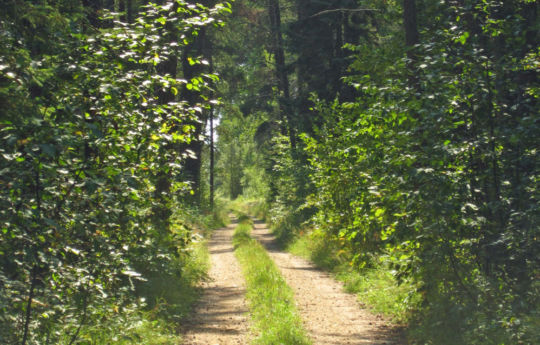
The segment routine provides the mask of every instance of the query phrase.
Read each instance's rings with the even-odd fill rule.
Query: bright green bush
[[[186,227],[178,233],[171,231],[171,220],[180,199],[189,195],[189,182],[181,177],[188,154],[186,145],[197,139],[193,123],[202,108],[210,106],[209,101],[198,104],[188,104],[178,90],[191,88],[193,93],[207,92],[216,75],[194,75],[194,80],[178,79],[164,70],[164,64],[186,49],[202,27],[210,25],[225,6],[220,4],[216,8],[196,7],[174,1],[147,4],[130,24],[121,22],[121,15],[109,13],[102,2],[38,1],[16,0],[2,3],[0,14],[0,216],[0,344],[74,344],[79,336],[103,323],[112,309],[121,314],[123,306],[138,304],[135,285],[147,283],[157,288],[156,271],[172,279],[185,268],[192,228]],[[185,36],[174,46],[165,31],[172,31]],[[139,315],[135,307],[130,315]]]
[[[468,0],[455,7],[451,2],[433,2],[421,10],[425,20],[419,44],[411,51],[393,56],[393,62],[379,59],[378,53],[385,54],[391,41],[382,41],[380,46],[364,43],[355,48],[361,50],[374,49],[377,54],[359,55],[351,67],[359,72],[348,79],[358,92],[358,97],[350,102],[317,102],[317,110],[326,121],[313,134],[305,137],[315,191],[308,199],[308,204],[319,211],[313,219],[314,225],[353,254],[352,264],[368,270],[378,269],[379,261],[396,272],[398,280],[413,280],[422,298],[414,336],[420,344],[521,344],[538,342],[538,332],[534,331],[540,303],[537,280],[539,269],[537,240],[539,213],[537,183],[538,179],[537,138],[538,126],[537,87],[531,78],[531,58],[538,59],[538,50],[532,43],[531,28],[538,26],[538,20],[522,14],[538,10],[530,1],[482,1]],[[365,69],[373,64],[383,67],[375,76]]]

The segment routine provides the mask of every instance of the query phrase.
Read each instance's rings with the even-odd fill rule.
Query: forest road
[[[184,345],[240,345],[249,344],[249,338],[248,308],[245,298],[245,284],[241,269],[234,255],[234,249],[232,243],[232,238],[237,222],[232,222],[229,226],[214,231],[212,238],[208,241],[208,247],[210,254],[210,260],[209,281],[204,284],[202,297],[195,310],[192,317],[184,326]]]
[[[264,222],[254,220],[254,228],[251,235],[264,246],[278,267],[289,286],[293,289],[298,310],[307,332],[315,345],[398,344],[404,344],[398,330],[381,317],[374,315],[361,306],[354,295],[344,292],[342,284],[334,279],[328,274],[318,269],[311,263],[303,259],[282,251],[277,246],[273,235]]]

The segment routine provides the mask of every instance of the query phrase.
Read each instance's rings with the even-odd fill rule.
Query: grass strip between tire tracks
[[[252,224],[248,217],[240,217],[240,222],[235,231],[233,241],[236,256],[241,266],[246,280],[247,290],[247,297],[254,322],[255,331],[259,334],[253,341],[254,344],[267,345],[285,344],[290,345],[307,345],[311,343],[304,330],[295,306],[293,291],[285,282],[278,269],[263,247],[255,240],[251,238],[250,233]]]

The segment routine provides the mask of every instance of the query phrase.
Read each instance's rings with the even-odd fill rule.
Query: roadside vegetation
[[[78,338],[80,344],[96,344],[129,345],[141,344],[156,345],[176,345],[182,342],[178,327],[190,312],[192,307],[198,300],[200,294],[198,283],[205,278],[208,268],[208,254],[205,244],[205,238],[197,236],[190,243],[182,248],[182,253],[172,260],[163,264],[157,269],[142,261],[136,272],[145,278],[133,282],[135,294],[139,297],[138,303],[118,307],[113,305],[111,310],[103,312],[104,321],[94,326],[82,328]],[[68,344],[68,337],[64,336],[59,342]]]
[[[205,31],[220,25],[222,14],[230,11],[228,2],[196,6],[178,1],[162,1],[158,4],[142,0],[46,1],[15,0],[2,2],[0,18],[0,343],[24,345],[49,344],[178,344],[176,326],[197,298],[196,283],[205,276],[204,251],[200,245],[200,231],[213,225],[212,202],[201,190],[200,172],[202,156],[201,124],[212,105],[212,86],[217,78],[202,60],[198,39]]]
[[[342,281],[347,292],[356,294],[359,301],[372,311],[383,315],[399,325],[406,325],[412,318],[419,305],[421,297],[417,291],[418,287],[413,280],[405,277],[400,279],[396,271],[389,265],[384,265],[384,257],[378,264],[371,267],[362,269],[353,264],[353,252],[347,248],[345,239],[335,240],[327,237],[323,231],[305,226],[294,228],[294,223],[283,220],[272,225],[272,229],[282,247],[291,253],[309,260],[321,269],[331,272],[337,280]],[[240,199],[235,202],[236,207],[260,219],[270,218],[266,202],[262,199],[256,199],[244,200]]]
[[[223,202],[219,200],[215,213],[210,213],[195,209],[184,209],[175,216],[171,226],[171,232],[180,239],[180,243],[169,243],[168,245],[176,248],[178,255],[171,260],[165,258],[157,268],[145,261],[141,261],[136,268],[138,274],[141,274],[141,279],[133,281],[135,295],[139,297],[138,303],[117,307],[113,305],[110,314],[103,314],[104,320],[98,325],[82,328],[78,338],[79,344],[96,344],[129,345],[143,344],[154,345],[178,345],[183,341],[179,332],[182,322],[191,315],[193,306],[198,302],[200,295],[200,282],[206,279],[209,266],[209,255],[206,242],[215,229],[225,226],[229,221],[226,208]],[[186,238],[186,228],[190,228],[191,238]],[[69,339],[64,335],[60,343]]]
[[[247,286],[247,297],[250,308],[250,312],[254,321],[254,331],[257,335],[253,341],[254,344],[261,345],[288,344],[293,345],[307,345],[311,343],[303,328],[295,306],[293,292],[287,285],[276,266],[260,243],[250,237],[252,223],[249,217],[241,214],[233,239],[235,254],[239,261],[245,277]]]
[[[266,219],[283,245],[290,243],[305,229],[314,229],[303,245],[311,258],[333,271],[377,310],[407,324],[411,343],[441,345],[540,344],[540,250],[538,245],[539,117],[538,105],[539,27],[539,2],[527,0],[393,1],[362,1],[274,0],[263,3],[239,0],[233,6],[233,14],[221,37],[232,50],[222,52],[220,62],[228,74],[219,90],[226,104],[219,131],[232,134],[221,138],[223,191],[232,197],[263,197],[267,205]]]
[[[142,341],[119,335],[110,342],[157,342],[170,323],[183,315],[192,293],[170,294],[166,281],[188,286],[203,275],[193,244],[199,240],[191,215],[211,214],[217,194],[226,198],[265,199],[250,206],[271,225],[283,246],[295,240],[303,229],[315,229],[294,248],[333,271],[380,311],[408,324],[411,341],[418,344],[455,345],[540,344],[539,143],[540,1],[528,0],[342,0],[192,1],[170,0],[12,0],[1,2],[0,21],[0,344],[91,344],[94,330],[131,325],[149,339]],[[396,298],[384,301],[384,288]]]
[[[209,266],[209,254],[205,243],[215,229],[223,226],[229,221],[224,209],[220,207],[216,213],[208,213],[204,216],[198,209],[182,210],[182,216],[173,217],[171,231],[180,238],[186,234],[185,227],[189,227],[194,235],[190,238],[183,238],[180,243],[169,243],[168,246],[176,247],[179,254],[172,259],[163,258],[158,267],[143,260],[136,268],[137,273],[141,274],[141,278],[133,281],[134,292],[138,299],[137,303],[123,305],[119,307],[112,305],[111,309],[102,311],[103,321],[94,326],[82,327],[78,339],[80,344],[96,344],[129,345],[143,344],[154,345],[178,345],[183,341],[179,332],[182,322],[191,315],[193,306],[197,303],[200,296],[200,282],[206,279]],[[71,334],[61,335],[59,344],[67,343],[72,338]]]
[[[351,264],[351,252],[347,253],[339,243],[327,239],[321,231],[314,230],[310,232],[301,234],[297,237],[287,246],[287,250],[294,254],[310,260],[322,269],[332,272],[337,280],[342,281],[346,291],[357,295],[360,302],[374,312],[384,315],[398,325],[406,325],[410,320],[420,301],[420,297],[417,292],[415,284],[410,280],[400,280],[396,278],[396,272],[389,267],[381,264],[371,268],[359,269]]]

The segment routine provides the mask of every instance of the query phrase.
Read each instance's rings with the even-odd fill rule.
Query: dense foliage
[[[392,66],[377,80],[367,77],[358,60],[354,66],[361,75],[349,78],[361,93],[355,102],[320,105],[319,111],[330,119],[313,137],[307,139],[317,192],[311,201],[320,210],[314,222],[336,236],[345,237],[353,246],[358,265],[370,265],[382,254],[402,275],[412,276],[420,282],[425,301],[423,308],[425,332],[420,338],[435,343],[533,343],[538,341],[539,270],[538,225],[538,116],[536,75],[538,59],[535,34],[538,24],[531,15],[535,5],[518,2],[471,2],[463,6],[445,2],[425,10],[437,19],[422,31],[421,42],[413,48],[413,61],[395,60],[394,66],[406,66],[401,71]]]
[[[135,286],[154,272],[178,274],[184,264],[182,251],[191,239],[191,231],[183,225],[170,226],[175,221],[173,215],[190,189],[189,182],[182,175],[190,143],[198,140],[195,129],[199,114],[209,105],[209,100],[201,97],[199,103],[188,102],[187,92],[203,94],[216,77],[208,74],[197,74],[188,79],[178,78],[175,66],[169,67],[196,39],[201,28],[220,21],[215,17],[229,8],[221,3],[212,8],[180,1],[163,1],[146,5],[133,1],[120,2],[131,7],[125,13],[113,13],[119,2],[38,1],[2,1],[0,59],[0,239],[0,342],[4,344],[74,344],[82,333],[113,315],[124,312],[141,301],[134,292]],[[191,66],[205,63],[195,56],[189,57]]]
[[[414,310],[410,335],[414,342],[432,344],[540,344],[540,300],[538,226],[539,38],[538,3],[533,0],[404,0],[400,1],[236,0],[232,6],[211,0],[190,3],[183,1],[97,0],[0,1],[0,302],[0,342],[21,344],[95,342],[98,327],[121,325],[126,314],[135,315],[151,290],[167,290],[160,275],[185,276],[195,272],[187,247],[193,234],[186,222],[187,208],[213,198],[214,165],[218,190],[224,196],[265,197],[270,219],[283,241],[294,237],[299,226],[315,228],[319,244],[329,244],[359,273],[371,270],[416,288]],[[210,143],[210,163],[203,162],[204,124],[215,116],[219,117],[216,165]],[[221,13],[233,12],[223,30],[209,30],[222,24]],[[200,179],[212,176],[210,186]]]
[[[284,239],[292,237],[296,228],[306,221],[324,233],[328,241],[339,244],[353,266],[361,270],[384,266],[399,280],[414,281],[422,300],[416,312],[416,331],[410,334],[418,343],[447,344],[523,344],[540,342],[539,321],[540,301],[538,227],[539,216],[538,187],[538,149],[539,115],[538,98],[539,38],[538,3],[522,0],[502,1],[470,0],[426,1],[297,1],[282,1],[276,13],[275,2],[236,2],[236,25],[253,27],[263,43],[248,51],[228,53],[240,63],[241,68],[230,67],[226,86],[236,86],[234,104],[248,117],[256,114],[257,121],[264,119],[253,137],[266,160],[258,165],[267,187],[271,220]],[[255,104],[250,96],[255,87],[263,97]],[[245,82],[246,88],[237,87],[239,79]]]

